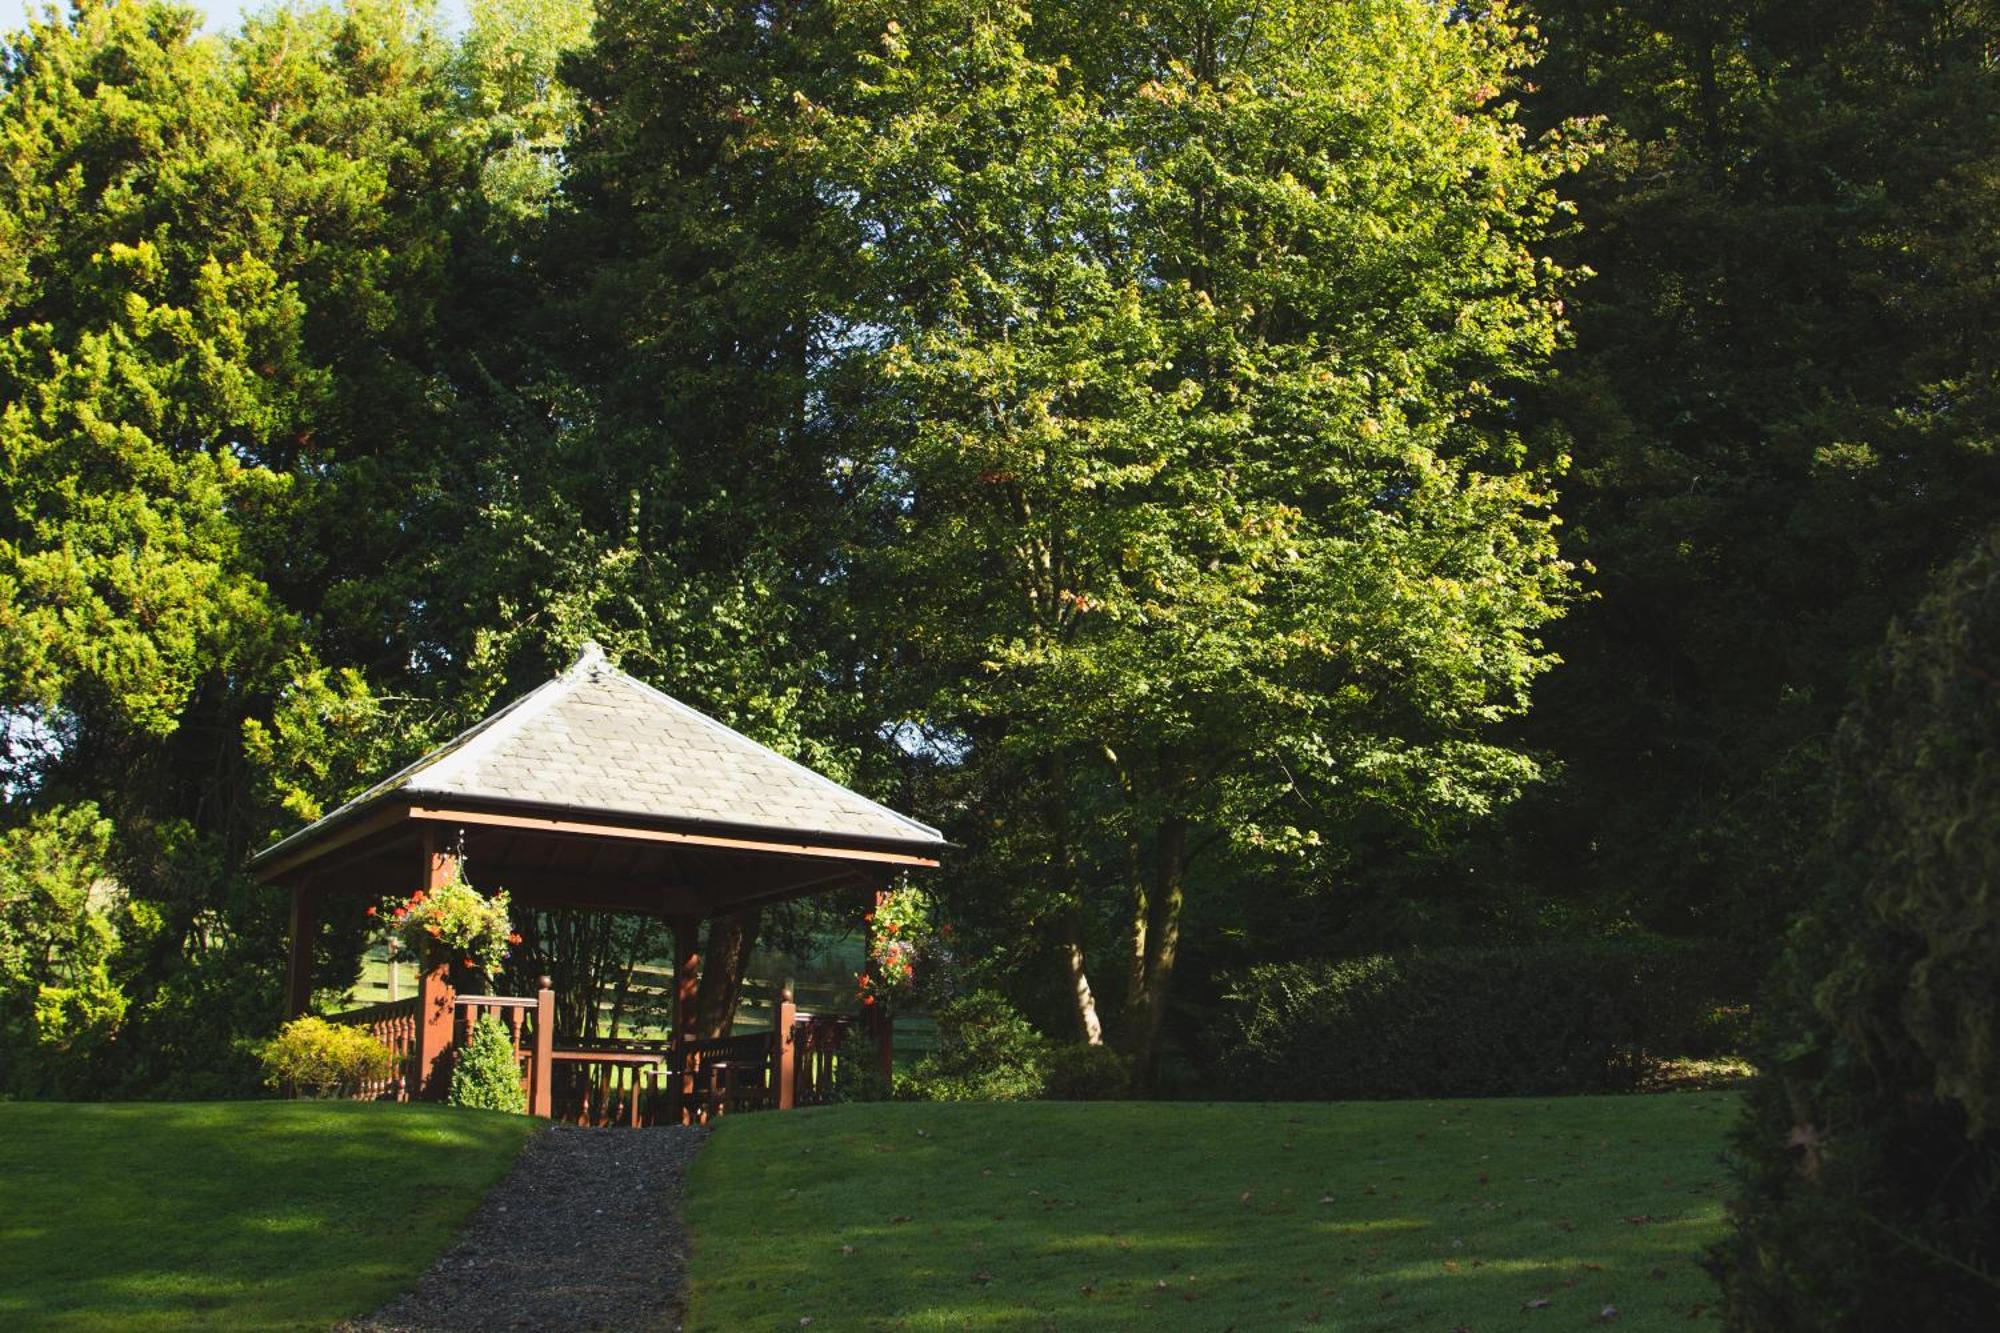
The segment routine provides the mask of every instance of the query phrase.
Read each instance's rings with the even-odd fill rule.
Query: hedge
[[[1728,1322],[1743,1330],[1949,1331],[2000,1328],[2000,531],[1945,574],[1935,592],[1893,631],[1845,716],[1831,756],[1833,800],[1810,872],[1820,880],[1820,900],[1794,927],[1762,1008],[1761,1077],[1751,1088],[1736,1146],[1741,1183],[1731,1240],[1722,1248]]]
[[[1253,1099],[1340,1099],[1551,1094],[1626,1090],[1636,1085],[1649,1054],[1690,1054],[1708,1044],[1711,1015],[1728,995],[1728,963],[1701,946],[1646,937],[1629,940],[1552,943],[1255,966],[1225,985],[1223,1016],[1208,1034],[1206,1045],[1219,1096]]]

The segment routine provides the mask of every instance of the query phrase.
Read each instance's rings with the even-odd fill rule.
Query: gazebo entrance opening
[[[829,1096],[837,1059],[888,1060],[888,1028],[843,1015],[801,1014],[781,995],[770,1032],[703,1039],[695,1026],[701,928],[708,918],[811,894],[880,894],[901,873],[936,865],[945,844],[939,832],[851,792],[619,671],[590,644],[566,672],[253,860],[259,879],[290,890],[292,916],[287,1013],[311,1007],[314,945],[329,907],[442,885],[460,874],[484,892],[506,889],[517,908],[579,908],[651,915],[671,922],[676,943],[671,1030],[665,1041],[612,1040],[556,1031],[554,1001],[546,980],[529,996],[459,995],[446,958],[424,963],[414,997],[334,1016],[369,1028],[403,1057],[399,1076],[363,1096],[441,1098],[454,1049],[479,1013],[494,1013],[512,1033],[531,1112],[573,1122],[632,1124],[696,1121],[733,1110],[810,1104]]]

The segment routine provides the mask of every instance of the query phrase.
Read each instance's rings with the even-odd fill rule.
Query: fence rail
[[[546,977],[535,996],[456,995],[441,975],[422,978],[416,997],[360,1007],[331,1020],[361,1027],[396,1053],[401,1074],[357,1091],[364,1098],[408,1100],[414,1095],[440,1096],[452,1052],[465,1044],[481,1017],[494,1017],[507,1031],[531,1113],[571,1123],[594,1126],[708,1122],[722,1115],[752,1110],[822,1104],[838,1099],[844,1061],[865,1057],[849,1031],[856,1024],[844,1015],[799,1013],[789,990],[777,996],[771,1030],[714,1038],[688,1037],[679,1042],[581,1037],[557,1043],[554,1028],[554,995]]]
[[[363,1081],[353,1094],[356,1100],[408,1101],[408,1071],[416,1043],[418,1023],[418,1000],[413,997],[364,1006],[331,1017],[328,1021],[363,1028],[377,1041],[391,1050],[396,1057],[395,1072],[388,1079]]]

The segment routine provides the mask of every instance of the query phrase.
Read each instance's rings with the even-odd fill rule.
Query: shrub
[[[386,1080],[394,1075],[397,1061],[393,1052],[360,1027],[330,1023],[316,1016],[303,1016],[288,1023],[260,1051],[267,1086],[277,1088],[289,1085],[311,1095],[325,1097],[356,1090],[362,1082]]]
[[[1696,1038],[1711,1008],[1715,967],[1698,946],[1642,937],[1627,941],[1555,943],[1254,967],[1225,987],[1223,1016],[1206,1039],[1221,1096],[1319,1099],[1548,1094],[1624,1090],[1636,1085],[1648,1054],[1679,1053]]]
[[[1044,1094],[1050,1098],[1081,1101],[1118,1099],[1128,1096],[1131,1090],[1132,1070],[1129,1058],[1110,1047],[1078,1042],[1053,1046],[1046,1052]]]
[[[1043,1094],[1047,1043],[1004,998],[990,991],[978,991],[940,1006],[933,1015],[937,1030],[938,1049],[919,1060],[910,1073],[897,1081],[898,1098],[934,1101],[990,1101],[1035,1099]]]
[[[480,1014],[454,1062],[447,1101],[456,1106],[520,1113],[526,1111],[526,1100],[512,1038],[505,1024],[491,1014]]]
[[[1844,719],[1832,755],[1833,799],[1813,869],[1823,885],[1818,903],[1794,926],[1763,1005],[1759,1051],[1766,1074],[1751,1087],[1737,1141],[1741,1191],[1732,1238],[1722,1247],[1727,1318],[1739,1329],[1990,1329],[2000,1302],[2000,892],[2000,532],[1963,560],[1888,641]]]

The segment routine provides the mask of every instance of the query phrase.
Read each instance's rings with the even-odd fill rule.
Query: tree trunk
[[[1153,904],[1142,1011],[1137,1016],[1137,1033],[1133,1049],[1136,1075],[1142,1092],[1155,1088],[1159,1043],[1177,951],[1184,886],[1188,825],[1184,817],[1170,816],[1162,820],[1157,835]]]
[[[1144,1001],[1150,914],[1150,898],[1144,870],[1141,841],[1135,826],[1128,834],[1126,841],[1127,867],[1131,909],[1131,935],[1123,1010],[1125,1023],[1137,1031]]]
[[[1059,758],[1044,763],[1042,776],[1045,787],[1045,815],[1053,842],[1057,889],[1061,902],[1056,915],[1058,950],[1078,1035],[1086,1044],[1101,1045],[1103,1036],[1095,999],[1087,973],[1083,941],[1080,886],[1075,847],[1071,836],[1065,770]]]
[[[751,908],[729,916],[716,917],[710,920],[697,1000],[697,1030],[704,1039],[729,1036],[740,1000],[746,971],[756,940],[762,909]]]
[[[1059,915],[1060,949],[1081,1039],[1089,1045],[1102,1045],[1103,1034],[1095,1000],[1085,967],[1085,957],[1081,939],[1081,914],[1077,907],[1071,906]]]

